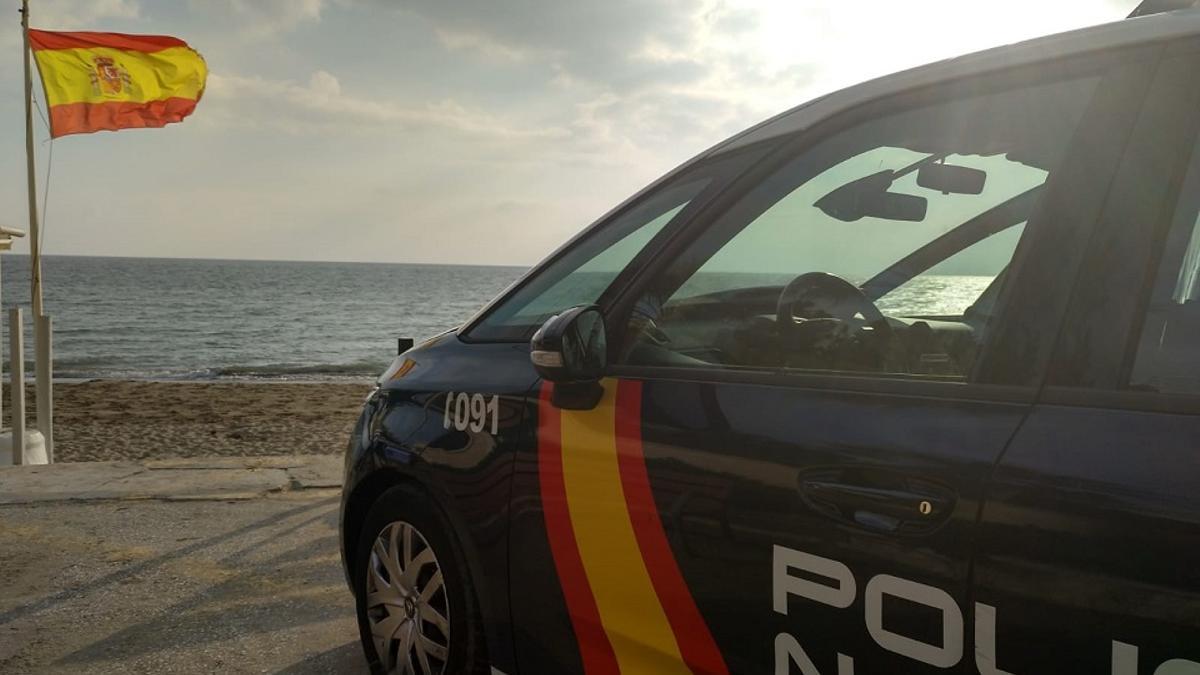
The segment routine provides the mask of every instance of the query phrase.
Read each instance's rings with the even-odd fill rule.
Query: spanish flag
[[[89,32],[52,32],[30,29],[29,39],[41,77],[50,114],[51,136],[57,138],[66,135],[129,128],[161,127],[182,120],[193,112],[204,91],[208,71],[203,58],[183,41],[172,37]]]

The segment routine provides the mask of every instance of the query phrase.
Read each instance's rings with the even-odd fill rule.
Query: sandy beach
[[[82,383],[55,383],[55,461],[68,462],[211,456],[249,456],[295,454],[334,454],[343,452],[363,400],[371,388],[369,384],[335,383],[173,382],[97,380]],[[27,387],[28,425],[34,425],[34,391],[32,386]],[[8,387],[4,389],[5,427],[10,409]]]

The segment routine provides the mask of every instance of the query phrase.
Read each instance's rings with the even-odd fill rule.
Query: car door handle
[[[899,476],[851,477],[825,474],[801,477],[800,488],[803,499],[809,506],[826,515],[871,530],[893,534],[919,535],[928,533],[937,528],[949,518],[956,500],[953,492],[946,488],[922,480]]]

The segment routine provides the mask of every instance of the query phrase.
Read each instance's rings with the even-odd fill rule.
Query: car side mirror
[[[538,374],[545,380],[554,384],[553,403],[561,409],[591,409],[598,403],[603,392],[600,382],[606,369],[607,351],[607,339],[605,323],[599,308],[592,306],[579,306],[564,311],[548,319],[531,338],[531,360]]]

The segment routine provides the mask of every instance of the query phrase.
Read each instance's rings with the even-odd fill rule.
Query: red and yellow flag
[[[52,32],[30,29],[29,38],[41,77],[50,114],[51,137],[128,128],[160,127],[182,120],[193,112],[204,91],[208,71],[203,58],[183,41],[172,37],[89,32]]]

